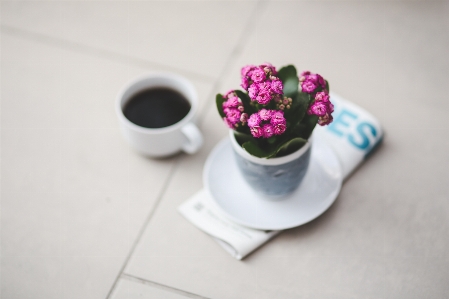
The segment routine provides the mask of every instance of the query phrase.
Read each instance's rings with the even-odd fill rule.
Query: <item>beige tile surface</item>
[[[255,6],[256,1],[120,1],[100,2],[96,1],[76,2],[31,2],[3,2],[1,24],[50,37],[56,38],[129,57],[143,59],[152,63],[156,66],[162,66],[208,77],[217,78],[248,23]]]
[[[25,129],[17,128],[8,129],[2,128],[1,143],[2,166],[1,169],[1,186],[2,192],[17,192],[21,191],[30,192],[56,192],[60,191],[62,169],[61,150],[62,132],[58,129]],[[2,112],[8,111],[4,107]]]

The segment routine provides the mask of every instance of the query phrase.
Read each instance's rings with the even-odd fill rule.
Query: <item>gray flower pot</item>
[[[301,183],[308,169],[311,153],[311,139],[301,148],[297,151],[287,156],[276,158],[267,159],[253,156],[244,150],[237,142],[232,131],[230,131],[230,136],[231,142],[234,152],[235,160],[240,171],[247,183],[264,198],[270,200],[282,200],[284,196],[296,190]]]

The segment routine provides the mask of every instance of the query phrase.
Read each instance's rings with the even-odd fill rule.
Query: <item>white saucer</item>
[[[312,151],[308,172],[299,188],[285,198],[277,201],[272,201],[264,199],[249,186],[243,178],[236,164],[232,147],[228,138],[220,142],[213,150],[209,156],[204,167],[203,178],[205,187],[209,192],[213,200],[226,216],[231,220],[239,224],[256,229],[269,230],[279,230],[291,228],[304,224],[318,217],[330,207],[340,192],[343,177],[341,168],[337,156],[325,143],[315,136]]]

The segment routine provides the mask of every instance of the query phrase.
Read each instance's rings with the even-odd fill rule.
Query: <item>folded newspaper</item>
[[[335,152],[340,162],[344,179],[348,177],[376,148],[381,143],[383,136],[383,131],[377,119],[360,107],[336,95],[331,93],[331,100],[335,106],[334,121],[327,127],[316,127],[313,133],[326,142]],[[181,205],[178,210],[186,219],[213,238],[223,248],[235,258],[240,260],[282,231],[266,231],[254,229],[237,224],[227,219],[213,200],[207,190],[202,189]]]

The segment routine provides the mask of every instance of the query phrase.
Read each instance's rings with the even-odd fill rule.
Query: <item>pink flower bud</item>
[[[225,117],[224,116],[223,120],[226,125],[231,129],[234,129],[234,124],[231,122]]]
[[[224,98],[228,98],[236,96],[234,90],[230,89],[232,90],[227,91],[224,95]]]
[[[272,75],[276,75],[277,73],[276,69],[271,63],[267,63],[267,62],[259,66],[261,68],[265,70],[266,70],[267,73],[271,73]]]
[[[302,91],[306,93],[311,93],[315,91],[316,87],[316,85],[311,81],[307,80],[303,82],[302,81],[301,87]]]
[[[262,137],[263,135],[263,131],[261,127],[259,126],[255,126],[250,128],[250,131],[253,137],[258,138]]]
[[[241,101],[240,100],[238,97],[232,97],[230,98],[225,102],[227,107],[231,108],[235,108],[238,107]]]
[[[244,66],[241,70],[241,76],[244,77],[251,77],[251,73],[252,73],[251,71],[257,67],[253,65],[246,65],[248,66]]]
[[[226,117],[228,120],[229,121],[234,124],[238,123],[240,120],[241,112],[234,108],[230,108],[228,112],[226,113]]]
[[[314,102],[309,108],[307,112],[310,115],[324,116],[328,111],[327,105],[323,102],[319,101],[318,102]]]
[[[272,113],[271,120],[271,124],[274,125],[281,124],[285,124],[286,122],[286,120],[284,116],[284,112],[282,111],[275,111]]]
[[[318,118],[318,124],[322,126],[324,126],[330,124],[333,120],[333,119],[332,115],[328,114],[326,114],[323,116]]]
[[[258,84],[253,84],[249,87],[248,92],[249,97],[253,100],[256,100],[259,90]]]
[[[249,79],[248,81],[247,77],[243,77],[241,80],[241,84],[240,85],[243,89],[248,90],[249,86]]]
[[[281,80],[277,79],[271,82],[271,89],[274,93],[281,94],[283,93],[283,85]]]
[[[263,129],[263,137],[265,138],[269,138],[274,135],[274,129],[272,125],[270,124],[265,124],[262,129]]]
[[[256,113],[255,113],[251,115],[248,120],[248,126],[252,127],[259,126],[261,122],[261,120],[260,116]]]
[[[259,104],[264,105],[268,104],[270,102],[271,98],[271,94],[268,92],[264,90],[264,91],[259,92],[258,97],[257,95],[256,100]]]
[[[329,102],[329,98],[330,98],[328,94],[327,93],[322,91],[323,92],[318,92],[315,96],[315,100],[318,101]]]
[[[248,119],[248,114],[246,113],[242,113],[240,119],[240,120],[242,123],[246,123]]]
[[[271,119],[272,111],[270,110],[265,109],[261,109],[259,112],[260,119],[263,121],[267,121]]]
[[[301,74],[301,76],[307,77],[307,76],[311,74],[311,72],[309,71],[303,71]]]
[[[286,129],[286,125],[282,123],[278,123],[280,124],[275,125],[273,131],[274,129],[274,134],[276,135],[280,135],[284,133]]]
[[[265,81],[266,77],[266,76],[265,72],[261,69],[259,68],[257,68],[252,71],[251,79],[255,82],[258,83]]]

